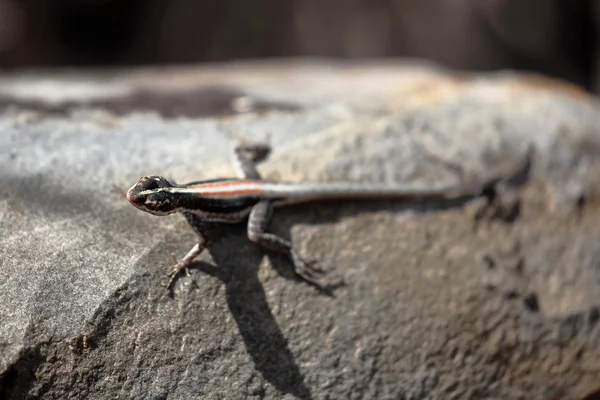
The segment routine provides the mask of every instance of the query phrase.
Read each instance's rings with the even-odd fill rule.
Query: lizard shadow
[[[282,277],[297,279],[290,262],[283,268],[283,257],[258,249],[247,240],[245,225],[239,226],[214,226],[215,240],[208,249],[218,267],[196,262],[194,266],[201,271],[219,279],[226,285],[226,300],[250,356],[256,368],[268,382],[281,392],[290,394],[301,399],[312,399],[310,391],[304,382],[303,376],[269,306],[264,288],[259,279],[258,270],[261,257],[259,253],[268,254],[272,264]],[[410,210],[423,213],[463,207],[466,203],[478,197],[487,198],[489,204],[497,195],[497,185],[503,181],[514,186],[524,183],[528,176],[534,147],[530,147],[526,165],[507,179],[493,179],[482,185],[480,192],[446,199],[382,200],[373,199],[366,201],[353,200],[331,201],[323,201],[321,207],[315,207],[315,203],[296,205],[295,211],[276,210],[278,215],[274,223],[269,224],[268,231],[280,235],[289,240],[291,227],[298,221],[297,216],[303,215],[302,223],[317,224],[336,222],[345,215],[376,211],[386,211],[401,212]],[[256,248],[249,256],[244,257],[231,249],[249,249]],[[238,232],[223,241],[222,228],[232,232]],[[279,233],[283,229],[288,235]],[[333,286],[343,286],[344,282]]]
[[[212,231],[214,240],[208,250],[217,266],[202,262],[194,262],[193,269],[217,278],[225,284],[226,300],[243,340],[246,348],[256,368],[267,381],[282,393],[288,393],[300,399],[312,399],[310,391],[304,383],[304,378],[269,306],[264,288],[258,277],[258,270],[262,258],[265,254],[279,275],[285,279],[294,280],[301,284],[306,284],[295,276],[291,262],[283,256],[260,249],[248,240],[245,225],[216,225]],[[425,212],[454,207],[463,203],[460,198],[456,200],[430,201],[350,201],[347,207],[340,208],[340,202],[326,202],[319,208],[302,205],[295,206],[293,211],[276,210],[278,215],[271,224],[269,231],[286,236],[282,230],[289,232],[291,227],[300,220],[304,223],[315,224],[334,222],[344,216],[363,212],[389,210],[400,212],[410,209]],[[333,291],[324,290],[324,294],[333,296]],[[344,285],[339,283],[335,287]]]
[[[246,251],[249,247],[245,232],[241,226],[215,227],[216,233],[215,240],[208,250],[215,262],[216,266],[203,262],[194,262],[193,268],[221,280],[225,285],[226,299],[228,307],[236,323],[245,345],[257,371],[280,392],[290,394],[299,399],[307,400],[312,398],[309,388],[305,385],[303,375],[269,306],[264,288],[258,277],[258,270],[262,257],[259,251]],[[242,249],[240,253],[231,249]]]
[[[216,268],[203,263],[195,263],[200,270],[225,282],[227,303],[255,366],[265,379],[281,392],[289,393],[300,399],[311,399],[311,394],[304,382],[302,374],[270,309],[264,289],[258,277],[259,255],[244,259],[244,269],[238,265],[231,265],[231,249],[255,247],[247,241],[245,229],[241,232],[240,226],[234,227],[215,226],[215,240],[209,250],[218,267]],[[484,185],[479,193],[445,199],[367,200],[322,201],[321,207],[315,207],[315,203],[295,205],[295,211],[276,210],[278,216],[267,230],[289,240],[291,227],[298,222],[297,216],[303,214],[302,223],[318,224],[335,222],[344,216],[368,212],[381,211],[404,212],[409,210],[423,213],[463,207],[466,203],[477,197],[486,197],[489,204],[496,196],[496,186],[500,180],[495,179]],[[282,277],[298,279],[293,271],[291,263],[287,262],[285,268],[278,260],[284,261],[281,257],[268,254],[272,265]],[[517,185],[523,180],[518,178],[527,176],[530,164],[529,157],[523,173],[519,172],[508,179],[508,184]],[[223,242],[222,228],[239,232]],[[234,264],[242,263],[242,258],[236,255]],[[333,286],[341,286],[346,283],[342,282]]]

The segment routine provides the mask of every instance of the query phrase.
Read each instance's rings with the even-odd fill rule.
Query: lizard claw
[[[327,272],[322,269],[313,266],[317,263],[314,261],[305,261],[302,269],[298,268],[295,264],[295,271],[298,276],[305,281],[316,288],[319,291],[329,296],[333,296],[333,291],[337,288],[345,284],[342,282],[332,284],[326,280],[323,279],[323,275]]]
[[[310,272],[314,275],[319,275],[321,276],[326,275],[326,271],[322,268],[319,266],[319,262],[316,260],[304,260],[305,264]]]
[[[295,273],[300,277],[306,281],[315,285],[321,286],[320,278],[327,273],[323,269],[316,267],[317,263],[315,260],[305,260],[296,254],[293,254],[292,257]]]
[[[184,271],[187,277],[191,276],[187,265],[180,261],[179,261],[174,265],[167,267],[168,272],[161,281],[161,284],[167,289],[171,289],[172,285],[181,272]],[[164,286],[164,282],[168,279],[168,282]]]

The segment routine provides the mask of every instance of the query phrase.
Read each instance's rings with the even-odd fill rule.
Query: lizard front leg
[[[287,255],[293,263],[295,272],[299,276],[306,281],[315,285],[321,287],[316,270],[311,267],[311,263],[305,261],[293,247],[291,242],[274,234],[266,232],[266,228],[270,219],[272,208],[268,200],[263,200],[255,205],[250,212],[247,229],[247,234],[250,241],[267,249]]]
[[[189,276],[189,267],[194,261],[210,243],[210,233],[209,224],[192,213],[184,212],[183,215],[199,237],[198,241],[186,255],[174,265],[169,268],[169,272],[167,276],[169,280],[165,288],[169,289],[181,271],[185,271]]]

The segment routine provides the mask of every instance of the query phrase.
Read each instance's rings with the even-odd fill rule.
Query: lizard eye
[[[141,178],[136,185],[140,187],[141,190],[150,190],[167,187],[171,187],[173,186],[166,178],[158,176],[147,176]]]

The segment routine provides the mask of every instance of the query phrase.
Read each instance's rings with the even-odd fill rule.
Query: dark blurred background
[[[26,66],[111,66],[200,62],[272,57],[315,56],[351,59],[390,57],[415,57],[435,61],[447,66],[469,70],[492,70],[508,68],[539,72],[569,80],[593,91],[598,92],[597,40],[600,5],[592,0],[169,0],[0,0],[0,67],[6,70]]]

